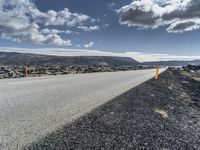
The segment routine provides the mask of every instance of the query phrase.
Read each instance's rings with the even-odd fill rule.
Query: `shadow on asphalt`
[[[26,150],[55,150],[78,149],[89,149],[93,150],[98,149],[198,149],[200,146],[200,107],[195,104],[190,87],[193,85],[188,85],[193,81],[184,76],[182,76],[178,71],[169,69],[161,74],[158,82],[153,79],[121,95],[109,102],[101,106],[90,113],[70,124],[65,126],[41,139],[25,147]],[[187,80],[188,86],[184,85],[186,78]],[[197,84],[200,85],[199,81]]]

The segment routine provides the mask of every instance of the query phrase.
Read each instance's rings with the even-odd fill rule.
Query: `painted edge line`
[[[44,80],[37,80],[27,81],[13,82],[8,83],[8,85],[22,84],[32,83],[37,82],[42,82],[49,81],[53,81],[57,79],[46,79]]]

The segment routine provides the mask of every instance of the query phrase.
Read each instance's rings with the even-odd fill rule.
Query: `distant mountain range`
[[[129,66],[144,65],[157,66],[155,65],[164,66],[185,66],[189,64],[196,65],[200,65],[200,60],[188,61],[166,61],[148,62],[140,63],[135,60],[131,58],[125,57],[105,56],[53,56],[37,54],[22,53],[12,52],[0,52],[0,64],[9,65],[19,64],[24,65],[24,64],[33,65],[64,65],[69,66],[78,65],[76,66],[85,65],[89,66],[94,65],[115,66]]]
[[[114,66],[123,66],[140,65],[140,63],[131,58],[125,57],[121,57],[101,56],[76,56],[72,57],[66,56],[51,56],[47,55],[31,54],[25,53],[7,52],[0,52],[0,64],[9,65],[19,64],[38,65],[65,65],[69,66],[74,65],[95,65]]]
[[[146,65],[151,65],[156,66],[154,65],[165,66],[187,66],[189,64],[196,65],[200,65],[200,60],[194,60],[192,61],[164,61],[150,62],[145,62],[141,64]]]

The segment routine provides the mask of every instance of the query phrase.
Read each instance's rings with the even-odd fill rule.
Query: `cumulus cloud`
[[[75,13],[71,13],[66,7],[64,10],[56,12],[57,11],[51,10],[50,10],[39,18],[38,22],[42,23],[46,26],[53,25],[59,25],[74,26],[88,20],[89,18],[90,20],[90,17],[86,15],[82,14]]]
[[[38,44],[42,44],[65,45],[71,45],[71,41],[68,39],[62,39],[61,34],[68,34],[72,32],[67,29],[65,31],[56,29],[56,26],[63,26],[63,28],[67,28],[74,27],[78,26],[84,22],[92,20],[89,16],[83,14],[75,13],[70,12],[66,7],[64,10],[59,11],[49,10],[46,12],[41,12],[35,5],[32,0],[0,0],[0,34],[1,38],[8,39],[20,42],[24,41],[26,42],[30,42]]]
[[[84,45],[85,48],[90,48],[94,46],[94,42],[90,42],[90,43]]]
[[[160,0],[136,0],[131,3],[131,4],[124,6],[118,10],[117,11],[120,17],[119,22],[126,25],[131,26],[135,26],[141,28],[157,28],[164,25],[168,26],[167,30],[168,32],[179,33],[183,32],[188,31],[196,30],[200,28],[200,1],[198,0],[166,0],[168,1]]]

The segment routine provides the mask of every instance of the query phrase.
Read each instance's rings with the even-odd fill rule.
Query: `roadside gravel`
[[[172,150],[183,149],[200,149],[200,106],[198,105],[200,100],[200,93],[199,89],[192,89],[194,84],[196,88],[200,88],[200,82],[194,80],[181,74],[175,70],[168,69],[168,70],[161,74],[158,82],[153,79],[119,96],[115,99],[103,105],[90,113],[70,124],[65,126],[41,139],[25,147],[26,150],[59,150],[78,149],[82,150],[89,149],[93,150],[100,149],[150,149],[168,149]]]

